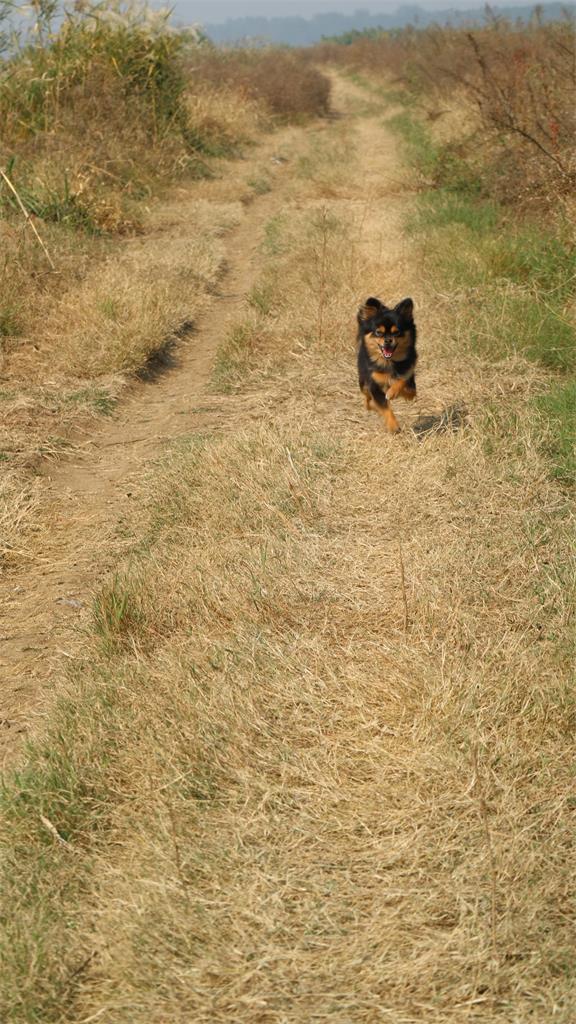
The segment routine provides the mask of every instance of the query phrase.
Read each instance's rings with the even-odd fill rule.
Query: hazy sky
[[[423,8],[440,10],[449,8],[460,9],[483,6],[483,0],[415,0],[411,3],[407,0],[380,3],[376,0],[369,3],[363,3],[358,0],[307,0],[245,0],[177,0],[174,4],[176,21],[184,22],[217,22],[231,18],[249,16],[304,16],[309,17],[317,13],[334,12],[351,13],[359,9],[377,12],[393,11],[402,6],[419,6]],[[506,6],[516,3],[526,3],[528,0],[496,0],[496,2]],[[154,6],[162,6],[161,0],[155,0]]]

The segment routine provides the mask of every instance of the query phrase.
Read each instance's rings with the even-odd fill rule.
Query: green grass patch
[[[472,170],[446,146],[437,145],[427,127],[410,112],[402,111],[387,122],[401,138],[409,161],[436,186],[420,196],[416,211],[407,225],[412,233],[426,235],[425,262],[430,269],[434,286],[443,291],[450,290],[462,296],[454,299],[454,316],[460,338],[476,351],[483,351],[496,360],[508,353],[518,353],[552,371],[572,375],[576,370],[576,329],[567,314],[576,278],[576,247],[567,234],[539,224],[511,222],[506,208],[484,197]],[[566,482],[575,483],[575,425],[576,385],[570,381],[559,384],[539,400],[539,407],[549,426],[549,440],[546,444],[554,475]],[[470,315],[463,318],[461,306],[469,303]]]
[[[267,315],[272,311],[275,295],[275,290],[274,283],[269,280],[264,280],[253,287],[247,298],[248,304],[257,311],[263,315]]]
[[[4,910],[11,909],[0,930],[0,958],[3,982],[0,991],[0,1017],[15,1024],[40,1024],[65,1014],[81,976],[87,950],[76,932],[77,913],[91,873],[94,850],[106,826],[106,794],[113,751],[123,739],[114,726],[115,692],[103,679],[91,681],[94,688],[87,699],[79,673],[77,701],[61,701],[55,709],[53,725],[45,741],[29,748],[26,767],[5,777],[0,793],[2,866],[1,870]]]
[[[389,128],[397,134],[405,145],[410,161],[415,164],[423,171],[432,171],[436,166],[439,148],[433,141],[431,135],[423,124],[407,111],[402,111],[389,118],[386,123]]]
[[[494,277],[501,277],[512,282],[547,292],[553,301],[558,302],[568,298],[576,280],[576,248],[570,241],[560,238],[545,230],[530,226],[517,229],[508,229],[501,235],[493,240],[493,244],[487,254],[489,269]]]
[[[416,101],[416,96],[405,89],[394,88],[378,82],[374,79],[357,71],[352,71],[347,73],[347,77],[355,84],[384,100],[391,105],[398,105],[407,108],[412,107]]]
[[[138,582],[133,576],[115,575],[107,587],[104,587],[95,599],[93,610],[93,627],[95,632],[101,639],[107,651],[112,652],[122,648],[131,649],[137,642],[143,621],[143,617]]]
[[[572,380],[555,386],[548,392],[537,399],[537,406],[547,422],[550,438],[545,442],[545,447],[552,464],[554,476],[565,484],[576,485],[576,381]]]
[[[103,388],[96,387],[92,388],[83,388],[65,395],[65,403],[77,405],[86,405],[92,410],[100,415],[108,416],[111,415],[117,403],[117,399],[112,396]]]
[[[415,233],[432,229],[439,229],[454,225],[461,225],[473,233],[481,235],[494,232],[498,227],[503,214],[497,204],[484,200],[473,201],[468,197],[442,189],[424,193],[420,199],[416,212],[407,224],[408,230]]]
[[[250,178],[247,182],[248,187],[249,187],[255,195],[263,195],[268,193],[272,190],[272,185],[270,179],[264,176]]]
[[[80,197],[71,190],[67,176],[65,174],[57,186],[39,183],[31,184],[25,178],[16,181],[19,196],[27,212],[45,221],[60,224],[85,231],[89,234],[98,234],[100,230],[91,213]],[[0,207],[20,215],[20,207],[13,193],[5,186],[0,188]],[[14,179],[14,170],[10,167],[10,174]]]
[[[541,295],[516,295],[506,300],[504,323],[504,348],[520,353],[548,368],[564,372],[573,372],[576,368],[576,336],[573,328],[563,317],[560,309],[543,304]]]
[[[487,351],[495,357],[504,352],[518,352],[552,370],[571,372],[576,369],[576,333],[564,312],[576,278],[576,248],[570,240],[532,224],[510,225],[505,208],[488,200],[441,188],[427,191],[419,200],[416,212],[407,225],[413,233],[427,235],[427,260],[440,286],[456,290],[468,289],[478,293],[473,296],[474,313],[469,319],[468,339],[475,348]]]
[[[489,352],[494,358],[505,352],[519,353],[553,371],[572,372],[576,371],[576,331],[565,314],[574,276],[574,249],[569,243],[544,232],[495,224],[496,207],[459,199],[453,204],[442,201],[437,205],[426,196],[423,217],[414,221],[419,231],[427,235],[426,260],[433,269],[433,279],[438,288],[470,293],[469,298],[458,298],[458,304],[471,302],[471,311],[465,335],[474,348]]]
[[[436,143],[427,127],[410,111],[403,111],[386,120],[386,125],[400,137],[402,149],[406,152],[408,162],[415,166],[426,179],[448,192],[472,196],[480,196],[484,190],[477,172],[470,164],[457,153],[452,145]],[[459,142],[458,148],[459,152],[463,144]]]
[[[287,220],[285,214],[281,213],[275,215],[266,223],[262,248],[263,254],[268,257],[280,256],[284,251],[286,243],[284,237]]]
[[[5,337],[14,337],[19,335],[21,331],[21,320],[18,310],[12,305],[8,305],[0,310],[0,338]]]

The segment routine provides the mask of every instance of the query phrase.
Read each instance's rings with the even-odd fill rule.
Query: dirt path
[[[51,518],[32,546],[26,571],[7,578],[0,599],[0,763],[7,761],[17,749],[53,692],[53,679],[62,656],[70,658],[83,642],[76,626],[97,585],[118,558],[124,524],[130,523],[131,485],[171,441],[208,423],[221,422],[231,402],[205,393],[216,351],[230,324],[239,319],[249,291],[259,271],[257,251],[266,221],[284,206],[287,193],[294,190],[294,166],[299,151],[312,134],[331,132],[329,122],[306,129],[290,129],[261,144],[261,157],[274,172],[272,192],[256,197],[245,210],[241,225],[227,235],[226,271],[218,294],[195,325],[193,332],[177,346],[176,365],[153,381],[134,387],[115,416],[87,437],[71,459],[48,467],[46,478]],[[379,294],[400,296],[413,274],[402,226],[410,196],[393,137],[374,149],[375,131],[381,132],[382,117],[366,115],[366,96],[360,89],[335,77],[333,83],[333,106],[336,114],[354,122],[355,144],[364,155],[362,188],[347,195],[345,189],[329,202],[332,208],[359,215],[361,226],[358,243],[364,255],[383,268]],[[432,380],[425,409],[420,401],[404,417],[405,423],[450,401],[439,380]],[[198,193],[210,197],[211,190],[201,185],[167,212],[184,225]],[[367,429],[376,436],[381,428],[375,416]],[[285,163],[274,155],[280,150],[292,155]],[[134,542],[128,529],[126,547]]]
[[[50,517],[31,546],[26,571],[8,575],[0,594],[0,765],[16,752],[53,690],[52,678],[62,656],[69,657],[82,641],[75,627],[98,582],[110,570],[118,554],[122,523],[130,518],[131,481],[137,479],[170,442],[220,416],[222,403],[205,393],[216,352],[229,327],[241,314],[247,295],[258,272],[257,253],[264,225],[282,202],[290,170],[290,159],[276,157],[277,152],[294,151],[304,134],[303,129],[287,129],[261,143],[256,158],[268,168],[273,180],[272,192],[255,197],[245,208],[241,224],[227,234],[225,269],[218,293],[185,339],[179,341],[170,366],[150,381],[135,385],[123,401],[116,415],[85,436],[70,459],[46,466],[45,477]],[[214,195],[216,203],[236,195],[233,181],[227,190],[225,178],[222,186],[202,183],[157,211],[156,220],[178,219],[180,236],[188,222],[191,235],[195,230],[193,215],[196,198]],[[160,236],[155,244],[170,244]],[[233,164],[228,175],[238,173]],[[109,541],[115,538],[113,555]]]

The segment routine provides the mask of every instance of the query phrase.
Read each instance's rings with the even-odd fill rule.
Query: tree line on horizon
[[[546,21],[559,20],[576,12],[576,5],[556,2],[550,4],[495,7],[484,6],[463,11],[450,8],[432,11],[423,9],[415,5],[405,5],[390,13],[373,13],[362,10],[349,14],[334,12],[319,13],[308,19],[300,16],[282,17],[249,16],[229,19],[221,23],[207,23],[203,25],[204,32],[217,45],[245,43],[279,44],[297,46],[307,46],[326,39],[337,40],[343,43],[351,42],[360,34],[401,29],[411,25],[417,28],[424,28],[432,24],[461,26],[484,24],[487,20],[500,18],[515,21],[527,22],[536,17]]]

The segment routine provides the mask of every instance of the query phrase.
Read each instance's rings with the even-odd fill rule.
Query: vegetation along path
[[[43,715],[41,734],[6,795],[7,900],[14,914],[3,950],[2,1020],[109,1024],[351,1022],[415,1024],[569,1021],[573,1004],[569,899],[574,834],[570,810],[569,656],[563,644],[569,614],[561,579],[568,556],[563,497],[529,431],[532,397],[544,373],[516,355],[497,363],[461,349],[455,332],[445,330],[446,309],[463,298],[431,292],[406,227],[416,189],[383,101],[335,75],[332,119],[288,129],[259,154],[275,169],[270,190],[243,209],[231,206],[226,181],[200,184],[190,197],[163,210],[154,244],[170,261],[183,258],[201,200],[205,224],[226,222],[225,273],[189,334],[177,344],[175,367],[133,389],[112,418],[49,474],[51,520],[35,537],[26,571],[10,578],[3,621],[4,734]],[[395,403],[403,431],[393,438],[363,406],[354,374],[355,308],[371,293],[393,303],[411,294],[420,331],[419,397],[414,405]],[[494,429],[495,408],[515,403],[514,429]]]

